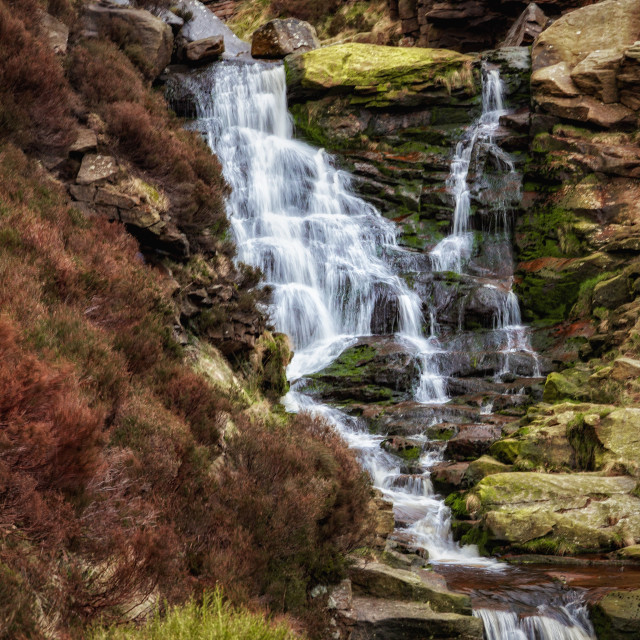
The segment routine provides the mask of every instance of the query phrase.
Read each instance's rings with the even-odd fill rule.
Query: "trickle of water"
[[[349,174],[336,169],[328,153],[293,139],[292,121],[287,110],[285,74],[282,65],[256,63],[252,64],[219,64],[190,79],[196,99],[199,121],[222,164],[225,177],[233,189],[226,205],[238,248],[238,260],[259,267],[274,292],[270,313],[274,325],[292,338],[295,354],[287,374],[293,379],[324,368],[358,337],[371,335],[374,318],[384,314],[384,302],[395,301],[396,317],[384,317],[384,322],[415,354],[422,372],[415,395],[420,402],[446,402],[445,384],[431,363],[431,355],[438,347],[423,335],[422,302],[384,259],[387,251],[401,252],[396,242],[394,226],[351,190]]]

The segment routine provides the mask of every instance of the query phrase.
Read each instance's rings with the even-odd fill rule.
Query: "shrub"
[[[0,136],[11,139],[26,149],[44,151],[61,148],[69,144],[73,135],[74,122],[71,116],[72,96],[65,81],[61,66],[48,46],[27,29],[37,29],[38,9],[36,2],[10,3],[0,1]]]

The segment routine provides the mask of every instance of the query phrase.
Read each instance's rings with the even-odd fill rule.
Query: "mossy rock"
[[[558,551],[600,551],[617,547],[622,539],[633,537],[640,529],[640,498],[636,495],[637,480],[623,476],[609,477],[591,473],[557,474],[514,472],[487,476],[475,486],[465,504],[473,506],[475,516],[481,516],[481,525],[490,530],[490,541],[518,549],[530,542],[530,551],[549,553],[555,543]],[[533,542],[542,539],[546,542]]]
[[[465,479],[469,485],[475,485],[484,478],[495,473],[504,473],[512,471],[513,467],[511,465],[505,464],[494,458],[488,455],[484,455],[479,458],[471,462],[465,473]]]
[[[369,107],[387,107],[391,105],[415,106],[429,101],[440,100],[454,90],[461,90],[470,96],[478,92],[472,67],[475,58],[449,50],[393,47],[353,43],[325,47],[301,54],[294,54],[284,59],[289,93],[293,99],[305,96],[324,95],[327,91],[349,94],[351,103]]]
[[[545,385],[543,395],[543,401],[549,403],[558,403],[569,399],[578,401],[589,400],[590,396],[589,391],[586,385],[590,372],[579,370],[581,369],[567,369],[561,373],[557,372],[553,372],[548,375]]]
[[[607,594],[591,608],[591,617],[599,640],[634,640],[640,637],[640,589],[632,591],[614,591]]]

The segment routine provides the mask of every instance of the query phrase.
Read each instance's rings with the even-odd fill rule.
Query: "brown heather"
[[[306,596],[313,585],[342,576],[342,553],[360,540],[369,496],[368,485],[353,456],[327,426],[303,414],[294,418],[272,412],[266,402],[261,413],[250,408],[243,394],[222,391],[191,369],[171,332],[175,310],[159,272],[140,262],[137,243],[120,225],[85,216],[68,203],[65,191],[32,156],[63,142],[75,125],[71,113],[83,118],[94,110],[106,121],[111,149],[135,172],[165,189],[194,239],[206,229],[222,242],[224,184],[217,159],[173,118],[123,53],[108,42],[79,43],[66,61],[68,84],[59,61],[44,49],[33,33],[36,3],[15,4],[0,0],[0,253],[0,639],[57,637],[82,638],[93,621],[122,622],[142,602],[181,603],[221,584],[233,600],[293,613],[308,621],[309,628],[321,628]],[[244,312],[252,313],[257,273],[242,268],[235,276]],[[57,10],[64,14],[71,5],[60,1]]]

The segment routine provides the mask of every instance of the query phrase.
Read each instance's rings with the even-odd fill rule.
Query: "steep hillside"
[[[55,53],[50,46],[65,27],[44,14],[40,2],[0,2],[0,270],[2,274],[0,332],[0,470],[2,495],[0,542],[0,638],[87,637],[88,624],[131,621],[168,604],[180,604],[218,585],[237,603],[255,603],[306,618],[311,631],[323,628],[307,605],[307,592],[318,582],[341,578],[342,553],[361,539],[371,489],[352,456],[324,424],[303,415],[292,418],[275,409],[265,396],[278,397],[285,389],[283,369],[290,357],[285,337],[270,334],[256,305],[264,295],[254,270],[234,266],[222,199],[227,189],[217,161],[195,134],[186,132],[151,85],[150,59],[120,33],[84,37],[78,22],[80,3],[50,2],[48,9],[72,28],[72,39]]]

